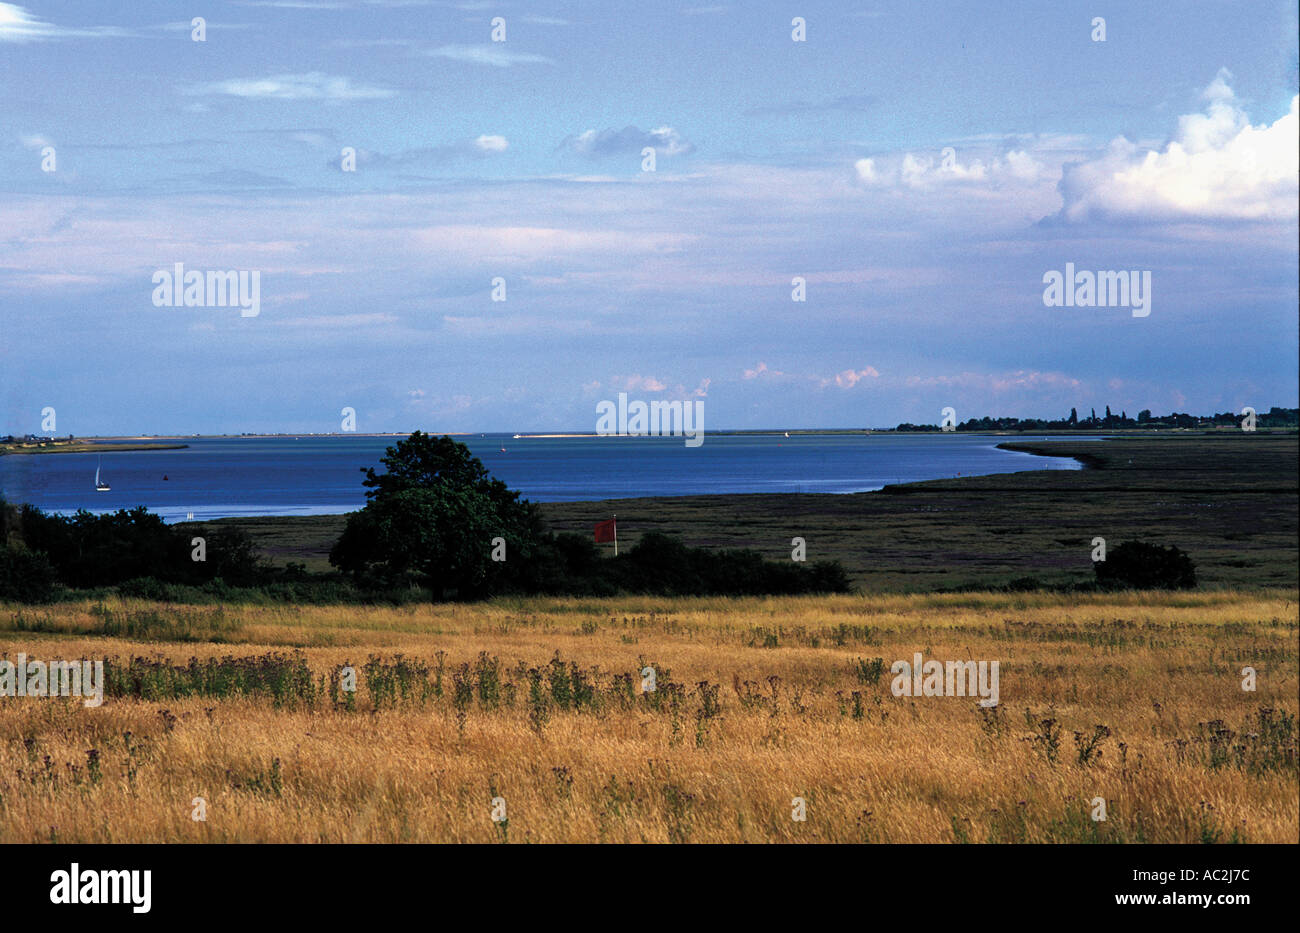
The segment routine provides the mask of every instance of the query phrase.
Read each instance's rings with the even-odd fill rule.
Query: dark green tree
[[[454,591],[458,599],[479,598],[507,587],[523,571],[542,539],[541,519],[535,507],[490,474],[464,444],[418,431],[388,449],[381,461],[385,472],[363,467],[369,502],[362,510],[350,515],[343,534],[330,553],[330,562],[363,582],[390,584],[413,579],[429,586],[436,600]],[[504,547],[504,561],[493,560],[493,552]]]

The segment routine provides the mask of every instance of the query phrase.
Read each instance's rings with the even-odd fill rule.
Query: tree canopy
[[[367,506],[350,516],[343,534],[329,555],[332,564],[360,579],[390,583],[414,578],[430,587],[436,599],[453,590],[460,599],[480,597],[508,580],[528,561],[542,538],[541,521],[534,506],[491,474],[463,443],[418,432],[388,448],[381,460],[385,472],[364,468]]]

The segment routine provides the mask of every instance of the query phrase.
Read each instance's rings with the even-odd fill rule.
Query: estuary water
[[[740,493],[846,493],[872,491],[891,484],[969,475],[1082,468],[1070,458],[1043,457],[996,449],[999,441],[1038,439],[960,434],[793,435],[707,435],[701,447],[686,447],[681,437],[513,437],[507,434],[458,436],[496,477],[538,502]],[[170,521],[239,516],[308,515],[350,512],[365,504],[361,468],[375,465],[397,436],[337,435],[184,438],[185,449],[87,454],[12,455],[0,457],[0,489],[6,499],[65,514],[81,509],[101,512],[143,505]],[[93,478],[100,460],[109,491],[96,491]]]

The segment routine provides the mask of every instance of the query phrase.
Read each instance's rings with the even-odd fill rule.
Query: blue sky
[[[4,431],[39,432],[42,407],[55,407],[60,435],[339,430],[341,407],[354,407],[359,431],[594,430],[596,402],[617,397],[704,399],[707,427],[863,427],[984,415],[1059,416],[1072,407],[1208,411],[1297,404],[1297,23],[1294,3],[730,3],[545,3],[324,0],[125,4],[0,1],[0,362]],[[1065,268],[1151,271],[1151,315],[1137,319],[1124,308],[1045,308],[1043,274]],[[188,270],[258,270],[261,310],[154,307],[152,275],[181,261]],[[192,17],[205,17],[206,41],[193,41]],[[642,171],[643,147],[656,149],[655,172]],[[806,301],[791,301],[793,278],[805,280]],[[492,42],[493,18],[505,19],[505,42]],[[792,42],[793,18],[806,22],[806,41]],[[495,277],[505,280],[506,301],[491,300]],[[343,148],[355,151],[356,171],[343,171]]]

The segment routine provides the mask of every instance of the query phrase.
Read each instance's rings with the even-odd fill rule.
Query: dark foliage
[[[54,568],[44,554],[32,552],[21,546],[12,547],[0,543],[0,598],[25,603],[37,603],[48,602],[53,598],[57,581]]]
[[[1079,418],[1076,409],[1072,408],[1069,416],[1059,419],[1022,419],[1014,417],[983,417],[970,419],[954,426],[956,431],[1037,431],[1077,429],[1096,430],[1129,429],[1139,428],[1153,430],[1168,428],[1186,429],[1238,426],[1244,418],[1240,413],[1226,412],[1203,416],[1174,412],[1167,415],[1153,416],[1149,408],[1138,412],[1136,419],[1129,417],[1126,412],[1113,413],[1107,405],[1104,416],[1098,416],[1094,408],[1089,417]],[[1281,428],[1295,428],[1300,421],[1300,410],[1274,407],[1257,415],[1256,424],[1258,429]],[[929,432],[942,430],[938,425],[902,423],[895,430],[899,432]]]
[[[1175,546],[1168,547],[1137,541],[1128,541],[1110,549],[1105,560],[1094,562],[1094,568],[1098,584],[1104,588],[1165,589],[1183,589],[1196,587],[1195,567],[1189,556]]]
[[[465,446],[446,437],[436,438],[418,431],[387,450],[381,461],[386,472],[365,468],[368,505],[349,517],[344,533],[330,553],[330,562],[364,585],[392,586],[412,579],[429,587],[437,599],[452,591],[461,599],[479,598],[514,586],[525,576],[544,535],[537,509],[500,481],[491,479],[485,467]],[[504,546],[504,560],[492,559],[499,546]]]
[[[454,591],[457,598],[470,599],[505,593],[561,595],[610,595],[623,592],[669,595],[746,595],[849,591],[848,577],[839,563],[790,564],[769,562],[753,551],[711,551],[691,547],[662,534],[646,534],[631,551],[608,561],[589,537],[544,533],[536,508],[490,475],[462,443],[417,432],[385,452],[385,474],[366,469],[367,507],[350,517],[342,537],[330,553],[331,563],[350,575],[360,587],[393,586],[410,580],[430,587],[436,599]],[[505,561],[491,559],[495,539],[504,540]]]
[[[16,509],[0,502],[0,513],[7,515],[4,532],[11,551],[17,541],[20,547],[47,560],[60,583],[73,588],[104,587],[147,576],[166,583],[199,584],[219,578],[234,585],[254,585],[263,579],[264,569],[250,539],[240,530],[224,527],[197,532],[170,526],[143,507],[98,515],[82,510],[71,516],[50,515],[29,504]],[[205,560],[194,560],[194,537],[204,537]]]

